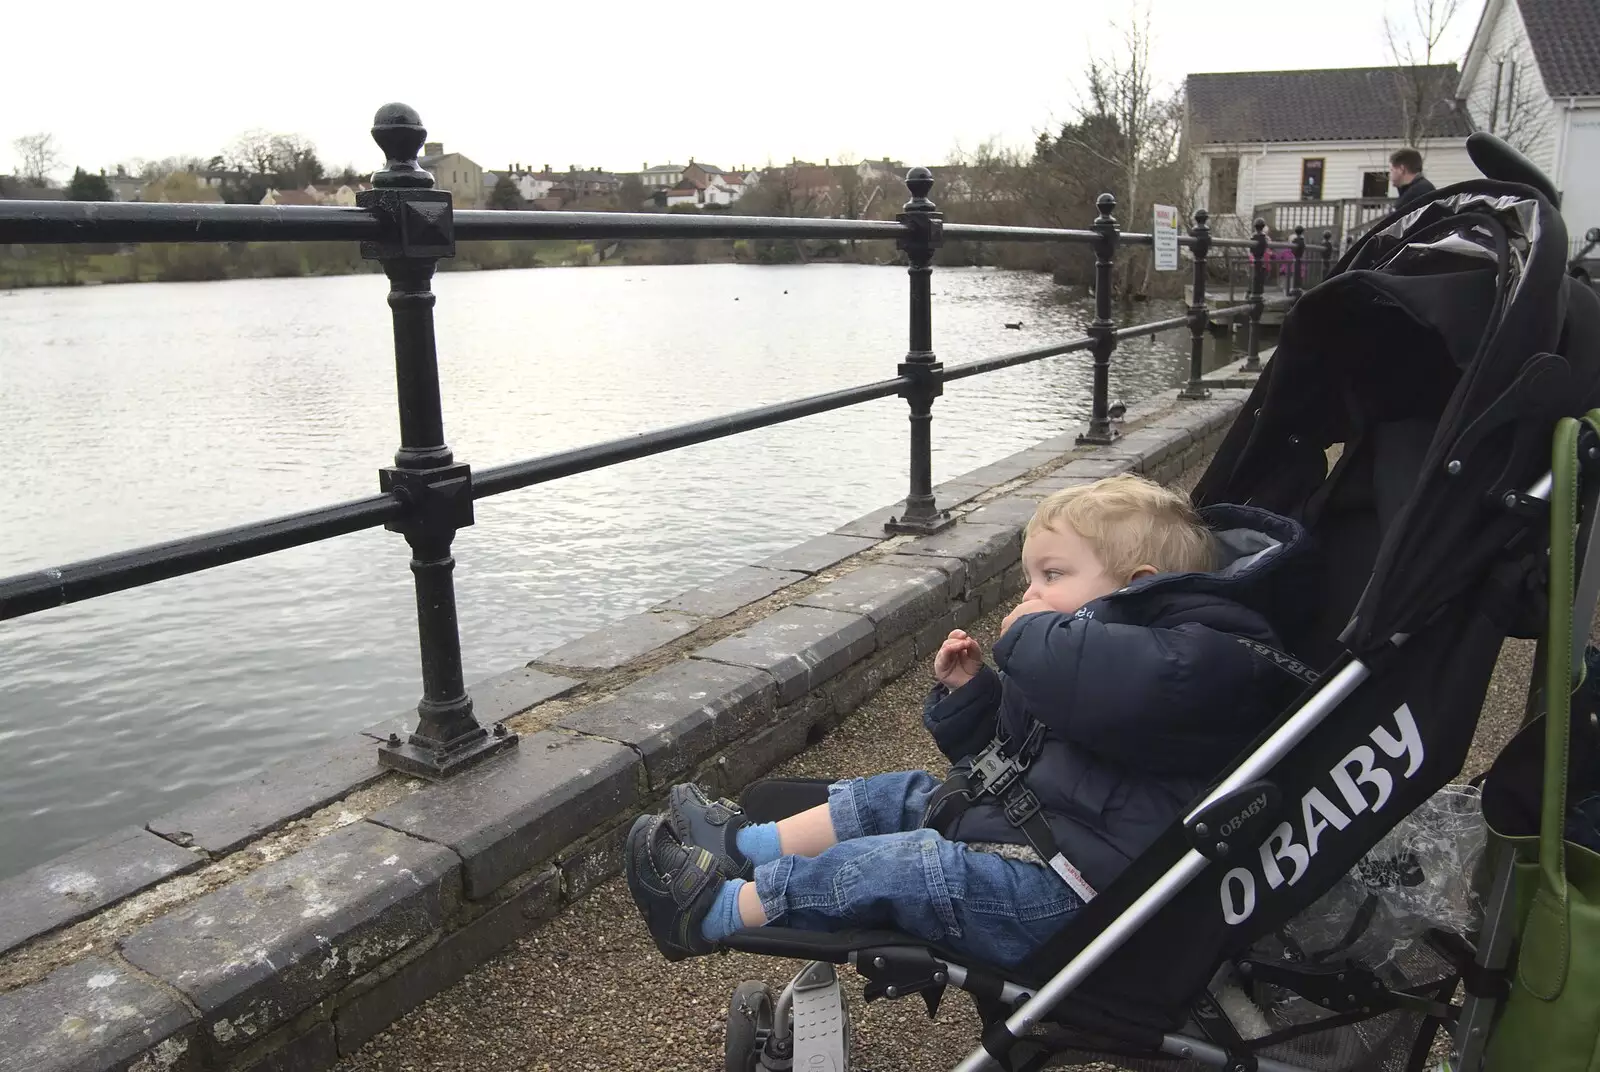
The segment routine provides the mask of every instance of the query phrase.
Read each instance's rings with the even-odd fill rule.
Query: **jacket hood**
[[[1276,624],[1305,597],[1301,591],[1309,545],[1308,533],[1297,521],[1262,509],[1248,506],[1216,505],[1200,511],[1200,517],[1214,535],[1221,561],[1212,571],[1157,574],[1145,577],[1086,606],[1078,613],[1110,620],[1157,622],[1171,614],[1179,614],[1192,619],[1197,606],[1221,601],[1242,606]],[[1227,631],[1239,631],[1236,626],[1219,625]]]

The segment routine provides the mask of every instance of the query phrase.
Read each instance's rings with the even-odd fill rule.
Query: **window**
[[[1302,164],[1300,199],[1304,201],[1321,201],[1323,192],[1323,182],[1325,158],[1304,158]]]
[[[1237,213],[1239,159],[1235,157],[1212,157],[1210,161],[1209,188],[1210,211],[1214,214],[1233,214]]]
[[[1387,198],[1389,188],[1389,176],[1387,171],[1368,171],[1363,173],[1362,186],[1362,198]]]

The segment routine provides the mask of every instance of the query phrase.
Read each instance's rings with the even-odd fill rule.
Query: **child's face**
[[[1057,527],[1041,529],[1026,539],[1021,558],[1029,585],[1023,599],[1041,601],[1054,611],[1070,615],[1089,602],[1117,591],[1125,582],[1107,574],[1105,567],[1089,544],[1069,526],[1062,524]]]

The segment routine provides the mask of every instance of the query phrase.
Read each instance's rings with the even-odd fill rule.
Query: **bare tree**
[[[1532,152],[1550,133],[1551,113],[1537,80],[1537,72],[1512,48],[1483,61],[1492,78],[1491,84],[1472,101],[1474,112],[1490,133],[1495,133],[1521,152]]]
[[[1462,0],[1411,0],[1409,18],[1397,18],[1386,12],[1383,22],[1389,52],[1398,71],[1397,94],[1402,111],[1404,137],[1406,145],[1421,149],[1449,110],[1455,87],[1446,83],[1432,68],[1441,43],[1462,5]]]
[[[12,144],[19,161],[17,176],[28,183],[38,186],[48,186],[52,174],[60,165],[60,155],[52,134],[44,131],[15,139]]]

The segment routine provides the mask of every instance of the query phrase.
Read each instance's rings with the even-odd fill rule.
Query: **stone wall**
[[[875,690],[936,648],[950,629],[970,623],[1019,591],[1021,530],[1040,498],[1056,489],[1129,470],[1171,481],[1209,455],[1240,408],[1245,391],[1221,390],[1206,402],[1153,402],[1129,412],[1126,434],[1113,446],[1087,451],[1063,435],[939,486],[938,502],[960,516],[954,527],[927,537],[884,536],[891,506],[545,653],[526,666],[471,686],[479,718],[521,734],[517,748],[445,783],[429,784],[378,768],[375,742],[410,729],[415,715],[403,712],[319,752],[0,883],[0,1070],[299,1072],[324,1068],[620,869],[620,842],[634,815],[655,807],[671,784],[690,777],[729,795],[824,734]]]

